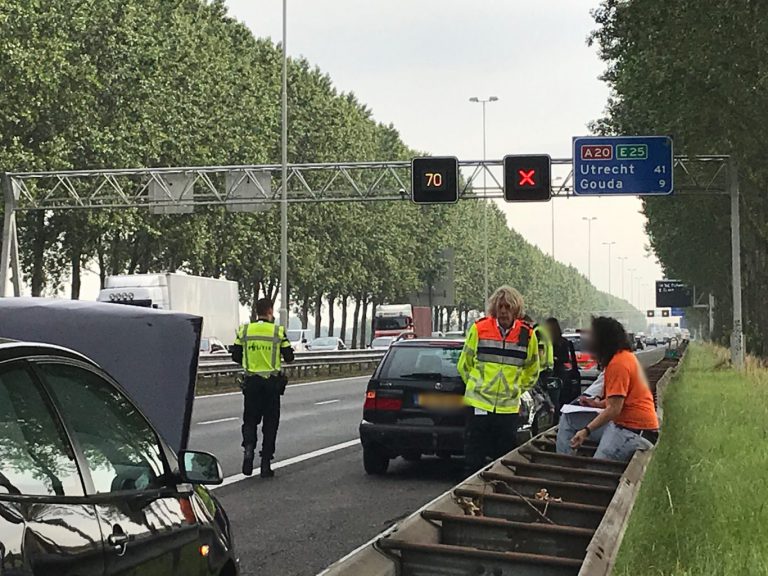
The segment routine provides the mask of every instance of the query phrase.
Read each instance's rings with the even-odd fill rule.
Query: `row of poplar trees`
[[[223,0],[0,0],[0,170],[13,171],[278,163],[280,155],[281,50],[270,40],[257,38],[242,24],[229,16]],[[313,320],[319,332],[321,313],[332,334],[354,329],[354,344],[368,342],[371,311],[377,303],[400,302],[440,271],[439,250],[449,247],[455,250],[456,306],[438,312],[440,327],[466,321],[470,310],[483,309],[481,228],[483,218],[489,218],[490,285],[508,283],[523,290],[531,316],[559,315],[568,326],[584,322],[590,312],[611,310],[642,323],[642,316],[625,302],[599,292],[575,269],[554,261],[511,230],[499,208],[469,201],[452,206],[422,209],[405,202],[292,205],[290,211],[289,287],[294,311],[305,326]],[[252,307],[259,296],[275,297],[279,290],[278,211],[236,215],[214,206],[188,215],[153,215],[139,209],[29,212],[19,213],[20,247],[24,279],[34,295],[60,294],[68,284],[71,298],[80,297],[82,269],[96,270],[103,280],[113,274],[177,271],[238,281],[242,305]],[[370,110],[351,93],[339,93],[328,76],[301,58],[289,63],[289,156],[291,163],[404,160],[414,156],[393,126],[375,122]]]
[[[749,0],[722,0],[703,4],[684,0],[604,0],[594,14],[598,26],[592,38],[607,64],[605,79],[614,90],[606,118],[596,124],[597,131],[620,134],[672,134],[677,154],[728,154],[738,169],[741,194],[741,244],[745,330],[748,349],[761,356],[768,356],[768,308],[765,301],[765,287],[768,283],[768,164],[765,159],[766,132],[760,127],[768,124],[768,3]],[[716,296],[714,338],[727,342],[731,331],[731,273],[730,206],[728,197],[699,194],[645,200],[650,242],[670,278],[679,278],[696,286],[698,294]]]

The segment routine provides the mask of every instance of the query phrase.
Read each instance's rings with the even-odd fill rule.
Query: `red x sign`
[[[535,177],[535,169],[527,170],[518,170],[519,177],[519,186],[535,186],[534,175]]]

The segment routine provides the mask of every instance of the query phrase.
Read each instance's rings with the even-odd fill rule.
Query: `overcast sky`
[[[329,74],[340,91],[352,91],[373,110],[376,120],[396,125],[408,146],[437,155],[454,155],[462,159],[482,158],[482,106],[467,102],[471,96],[497,96],[500,101],[488,105],[487,138],[488,159],[499,159],[506,154],[549,153],[554,158],[570,157],[571,137],[588,134],[587,124],[602,115],[609,91],[598,78],[605,66],[585,41],[594,25],[589,12],[599,4],[594,0],[288,0],[288,49],[291,56],[303,56]],[[654,281],[662,275],[655,258],[648,255],[639,200],[570,198],[555,200],[555,257],[588,273],[587,225],[581,217],[598,217],[593,224],[592,280],[600,289],[608,290],[608,248],[601,243],[613,241],[612,292],[621,297],[622,287],[619,256],[625,256],[625,294],[629,299],[631,267],[647,286],[633,302],[643,308],[650,305]],[[552,252],[551,205],[510,205],[501,203],[510,225],[546,252]],[[256,35],[281,40],[281,0],[227,0],[232,15],[247,24]]]

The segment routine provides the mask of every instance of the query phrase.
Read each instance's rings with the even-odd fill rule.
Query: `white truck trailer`
[[[104,289],[99,292],[98,301],[114,303],[181,312],[197,315],[203,317],[202,338],[216,337],[228,345],[233,344],[236,331],[240,323],[238,283],[233,281],[172,273],[156,273],[152,274],[120,275],[107,277]]]

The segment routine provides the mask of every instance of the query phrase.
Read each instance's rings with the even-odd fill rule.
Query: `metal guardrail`
[[[385,354],[384,350],[340,350],[338,351],[296,352],[294,362],[282,366],[289,376],[295,376],[307,371],[328,368],[329,372],[335,367],[354,365],[364,366],[378,364]],[[240,365],[232,361],[231,354],[200,354],[198,369],[198,376],[211,376],[215,377],[242,373],[243,369]]]

